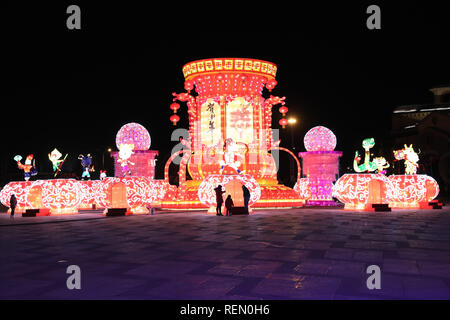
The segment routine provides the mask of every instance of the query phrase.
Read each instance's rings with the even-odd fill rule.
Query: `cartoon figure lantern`
[[[91,178],[89,173],[93,171],[92,162],[92,158],[90,154],[88,154],[85,156],[81,154],[82,155],[79,155],[78,159],[81,160],[81,164],[83,168],[82,179],[82,180],[89,179]]]
[[[134,163],[130,161],[130,158],[133,153],[134,145],[135,144],[121,144],[119,148],[120,149],[119,154],[119,158],[117,161],[120,163],[122,171],[123,177],[127,175],[131,175],[131,171],[129,167],[129,165],[134,165]]]
[[[418,164],[417,163],[419,160],[418,154],[414,151],[412,144],[409,147],[405,144],[403,149],[398,150],[394,151],[394,158],[397,160],[404,160],[405,162],[405,174],[412,175],[417,173]]]
[[[262,95],[264,87],[270,91],[276,87],[275,77],[278,66],[270,62],[245,58],[213,58],[190,62],[183,66],[186,92],[174,93],[170,108],[182,118],[184,109],[172,103],[186,101],[189,120],[189,136],[183,141],[189,141],[189,145],[183,145],[182,150],[172,156],[166,165],[165,176],[167,180],[170,162],[180,155],[182,156],[179,172],[179,186],[175,194],[168,193],[161,206],[182,208],[205,207],[198,198],[199,185],[210,175],[239,175],[244,172],[254,178],[260,185],[262,197],[252,206],[300,206],[305,203],[293,189],[278,184],[275,161],[270,152],[275,149],[282,150],[273,144],[272,129],[272,106],[285,104],[285,97],[270,96],[266,100]],[[186,180],[186,171],[193,180]],[[171,122],[177,123],[171,118]],[[288,112],[286,107],[283,111]]]
[[[311,196],[307,204],[324,206],[329,205],[336,205],[332,198],[332,189],[333,183],[339,173],[339,158],[343,153],[339,151],[334,151],[336,144],[336,138],[332,131],[325,127],[321,126],[317,126],[308,131],[304,138],[304,144],[307,152],[300,152],[299,157],[303,159],[303,175],[308,180],[311,191]],[[299,191],[304,193],[304,190]]]
[[[359,163],[361,159],[359,155],[358,151],[356,151],[353,165],[355,173],[356,172],[372,172],[376,170],[378,168],[375,162],[371,161],[370,160],[370,150],[375,144],[375,140],[372,138],[366,138],[368,139],[364,139],[362,145],[365,151],[365,156],[364,163],[360,165],[359,164]]]
[[[219,161],[221,166],[220,173],[221,175],[225,166],[228,166],[232,168],[238,172],[236,173],[245,173],[237,168],[240,166],[241,161],[237,160],[235,162],[235,152],[237,151],[237,147],[235,142],[230,138],[229,138],[225,140],[224,147],[224,160]],[[243,158],[242,155],[241,158]]]
[[[386,174],[386,170],[384,170],[390,167],[390,165],[389,164],[384,157],[375,157],[373,161],[376,164],[377,168],[377,173],[384,174]]]
[[[52,152],[48,154],[49,159],[52,163],[54,174],[55,177],[61,170],[61,168],[63,164],[66,159],[68,154],[62,159],[61,160],[62,154],[55,148]]]
[[[24,172],[24,180],[27,181],[29,180],[31,176],[33,176],[37,175],[37,172],[34,159],[33,158],[33,154],[31,154],[27,156],[25,161],[23,165],[20,161],[22,160],[22,156],[18,155],[14,156],[14,160],[17,161],[18,168],[23,170]]]

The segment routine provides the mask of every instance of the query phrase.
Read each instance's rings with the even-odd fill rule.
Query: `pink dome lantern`
[[[137,123],[129,123],[122,126],[118,132],[116,136],[116,145],[119,150],[121,144],[133,144],[135,150],[148,150],[151,144],[151,140],[150,135],[146,128],[141,125]]]
[[[307,132],[304,138],[304,144],[307,151],[333,151],[336,146],[337,141],[335,136],[333,132],[329,129],[325,127],[321,126],[316,126]]]
[[[342,155],[342,151],[334,151],[337,141],[336,137],[330,129],[322,126],[316,126],[308,131],[304,138],[304,144],[307,152],[300,152],[299,156],[303,161],[303,176],[308,179],[312,195],[307,204],[312,205],[327,206],[336,205],[332,197],[332,191],[333,183],[336,179],[339,172],[339,159]]]

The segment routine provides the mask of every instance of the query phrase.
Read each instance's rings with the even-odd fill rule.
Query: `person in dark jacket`
[[[10,218],[13,219],[14,217],[14,215],[15,209],[17,205],[17,199],[15,195],[16,194],[11,194],[10,201],[10,208],[11,210],[10,215],[11,213]]]
[[[231,216],[232,214],[232,209],[234,206],[233,199],[232,201],[231,195],[228,195],[225,201],[226,212],[226,216]]]
[[[224,201],[223,200],[223,193],[225,193],[226,192],[222,190],[222,186],[221,185],[217,185],[219,186],[214,189],[216,193],[216,205],[217,203],[216,211],[216,215],[218,216],[222,216],[221,209],[222,206]]]
[[[250,199],[250,192],[248,188],[244,185],[242,185],[243,195],[244,201],[244,205],[246,214],[249,214],[248,204]]]

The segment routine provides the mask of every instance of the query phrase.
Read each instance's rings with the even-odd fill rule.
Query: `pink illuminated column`
[[[130,166],[131,176],[147,177],[153,179],[155,175],[156,157],[158,155],[158,151],[154,150],[135,150],[133,155],[130,157],[130,161],[134,163],[134,165]],[[118,151],[112,152],[110,156],[114,158],[114,177],[122,177],[122,170],[120,165],[117,161],[118,155]]]
[[[310,185],[312,196],[306,203],[312,205],[327,206],[336,204],[332,198],[332,191],[333,183],[336,179],[339,172],[339,159],[342,155],[342,151],[334,151],[336,144],[336,138],[332,131],[325,127],[321,126],[317,126],[308,131],[304,138],[304,144],[307,152],[300,152],[298,157],[302,158],[303,176],[307,178]]]

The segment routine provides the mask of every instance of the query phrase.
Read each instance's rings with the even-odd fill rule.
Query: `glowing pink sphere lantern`
[[[337,141],[335,136],[333,132],[329,129],[325,127],[321,126],[316,126],[307,132],[304,138],[304,144],[307,151],[333,151],[336,146]]]
[[[339,172],[339,158],[343,153],[339,151],[334,151],[337,142],[336,137],[330,129],[322,126],[316,126],[308,131],[304,138],[304,144],[307,152],[300,152],[299,156],[303,161],[303,176],[308,179],[312,195],[307,204],[311,205],[328,206],[337,204],[333,201],[332,194],[333,183],[336,179]]]
[[[150,135],[146,128],[141,125],[137,123],[129,123],[122,126],[118,132],[116,136],[116,145],[119,150],[121,144],[134,144],[134,150],[148,150],[151,144],[151,140]]]

